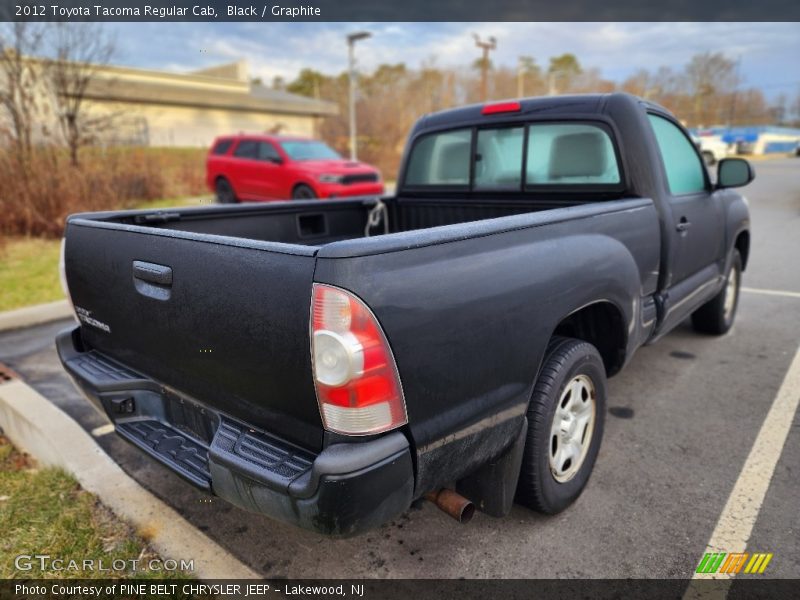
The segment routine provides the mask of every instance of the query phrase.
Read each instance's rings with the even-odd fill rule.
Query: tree
[[[573,79],[582,73],[582,69],[575,55],[570,53],[566,53],[559,56],[550,58],[550,63],[548,71],[549,79],[549,94],[555,94],[568,89]]]
[[[21,164],[26,165],[32,151],[37,126],[42,126],[41,114],[44,109],[40,100],[39,75],[38,64],[29,57],[40,52],[45,29],[37,24],[22,22],[15,22],[6,25],[0,34],[0,76],[3,80],[0,89],[0,104],[5,111],[9,124],[4,129],[7,137],[15,149],[14,155]]]
[[[68,148],[71,164],[76,168],[79,164],[79,149],[94,140],[101,132],[109,130],[113,125],[113,114],[91,115],[86,102],[87,92],[99,69],[108,63],[114,51],[113,43],[106,37],[105,30],[97,24],[75,23],[58,23],[53,25],[53,59],[46,62],[49,82],[52,87],[52,93],[58,120],[64,140]]]
[[[780,125],[784,124],[789,114],[788,103],[788,96],[784,93],[780,93],[775,99],[769,109],[772,115],[772,119],[775,124]]]
[[[309,68],[304,68],[293,81],[288,84],[286,88],[289,92],[309,97],[320,98],[320,88],[329,78],[321,73]]]
[[[535,58],[524,55],[519,57],[518,61],[517,78],[517,97],[522,97],[526,95],[526,89],[529,94],[533,92],[534,87],[538,88],[541,78],[541,69],[536,63]]]
[[[793,121],[793,125],[797,126],[800,125],[800,92],[798,92],[794,99],[792,103],[792,112],[794,116]]]
[[[625,80],[622,85],[622,91],[647,99],[653,92],[653,78],[648,70],[644,69],[639,69]]]
[[[279,75],[275,75],[272,80],[272,86],[271,84],[272,89],[282,91],[286,89],[286,83],[284,78]]]
[[[720,52],[707,52],[694,55],[686,68],[686,75],[690,94],[694,101],[694,115],[695,125],[704,124],[709,125],[721,120],[720,103],[713,101],[721,95],[730,93],[736,88],[736,62],[726,57]]]

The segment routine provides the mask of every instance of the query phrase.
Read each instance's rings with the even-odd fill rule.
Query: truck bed
[[[277,202],[253,205],[221,206],[144,212],[108,213],[102,218],[111,222],[147,226],[162,229],[309,246],[321,246],[333,242],[364,237],[368,214],[377,199],[370,199],[294,202]],[[388,211],[388,233],[398,233],[568,207],[585,205],[591,202],[580,198],[550,199],[504,199],[408,198],[388,197],[383,199]],[[381,223],[370,230],[370,235],[379,235],[385,232]],[[592,202],[598,202],[596,193]]]
[[[441,244],[483,239],[473,247],[477,253],[495,244],[489,240],[516,231],[530,231],[532,237],[545,239],[571,231],[613,231],[628,244],[637,244],[644,231],[619,225],[616,213],[631,212],[630,223],[656,224],[651,200],[633,199],[599,202],[523,200],[478,201],[386,198],[391,234],[365,237],[366,218],[376,199],[272,203],[262,205],[216,206],[160,211],[131,211],[71,216],[67,226],[65,261],[70,295],[82,322],[81,337],[86,347],[176,391],[176,401],[196,402],[280,435],[290,442],[315,452],[324,446],[309,354],[308,326],[312,285],[342,259],[405,255],[410,248],[444,248]],[[351,268],[372,270],[374,261],[363,267],[347,267],[344,260],[336,277],[359,294],[376,274],[365,274],[357,285],[344,279]],[[656,248],[641,263],[642,278],[653,288]],[[413,260],[431,261],[427,270],[436,273],[435,259],[419,256]],[[200,432],[215,430],[215,422],[197,428]],[[383,233],[382,225],[372,232]]]

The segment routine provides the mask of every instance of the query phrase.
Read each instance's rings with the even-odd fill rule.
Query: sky
[[[653,70],[663,65],[679,70],[697,53],[716,50],[735,60],[739,59],[742,85],[761,87],[769,98],[785,92],[790,98],[800,93],[800,37],[797,23],[302,23],[104,23],[116,41],[115,64],[182,72],[247,58],[252,76],[269,82],[277,75],[290,82],[302,68],[309,67],[331,75],[346,70],[347,52],[345,36],[352,31],[367,30],[373,33],[373,38],[357,43],[358,68],[368,71],[382,63],[404,63],[412,68],[428,62],[443,67],[469,66],[479,55],[471,34],[496,37],[499,45],[491,57],[495,65],[514,67],[520,55],[531,55],[545,68],[550,57],[572,51],[585,68],[598,68],[603,77],[620,82],[641,67]]]

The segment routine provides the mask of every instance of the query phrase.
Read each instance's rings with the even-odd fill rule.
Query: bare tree
[[[2,128],[15,150],[14,155],[21,165],[27,165],[35,141],[36,127],[42,124],[41,113],[43,109],[40,99],[40,72],[35,61],[29,59],[41,51],[44,32],[44,28],[37,24],[22,22],[7,23],[0,33],[0,103],[6,114],[7,122]]]
[[[53,59],[47,62],[48,79],[52,88],[53,100],[62,134],[69,151],[70,161],[73,166],[79,166],[79,152],[82,147],[92,141],[100,134],[113,126],[113,115],[107,113],[91,115],[86,102],[87,93],[99,70],[108,64],[114,52],[113,42],[106,36],[106,31],[97,24],[77,23],[58,23],[53,26]]]
[[[693,56],[686,68],[686,74],[689,85],[689,91],[694,99],[694,117],[696,126],[704,123],[708,125],[720,120],[719,105],[715,100],[721,95],[731,93],[736,86],[736,62],[728,58],[720,52],[706,52]]]

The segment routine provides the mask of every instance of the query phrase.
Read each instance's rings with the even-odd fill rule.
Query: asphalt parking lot
[[[583,578],[686,578],[692,576],[800,345],[800,158],[756,162],[757,180],[745,190],[752,212],[752,246],[735,328],[725,338],[697,335],[686,323],[655,345],[640,349],[623,373],[612,379],[605,435],[597,466],[586,491],[575,505],[557,517],[543,517],[516,506],[508,518],[497,520],[479,513],[469,525],[459,525],[428,503],[414,508],[394,522],[358,538],[334,541],[242,511],[202,494],[112,434],[100,435],[96,440],[130,474],[211,537],[265,577],[540,578],[568,577]],[[794,412],[789,433],[749,538],[747,551],[775,553],[765,577],[800,578],[800,417]],[[0,335],[0,360],[19,372],[32,386],[66,411],[90,431],[107,423],[75,390],[58,363],[52,341],[55,333],[70,323],[65,321]]]

